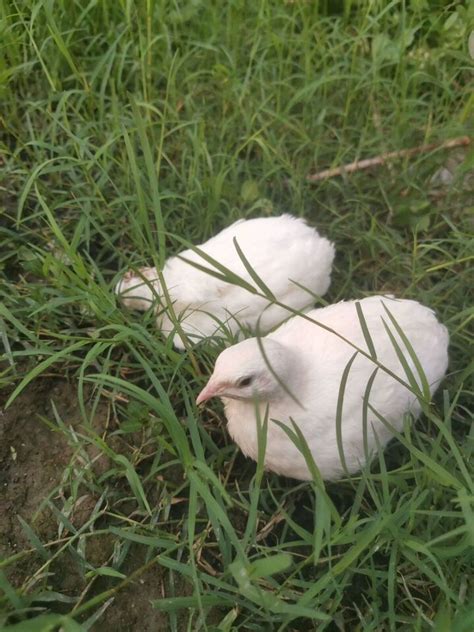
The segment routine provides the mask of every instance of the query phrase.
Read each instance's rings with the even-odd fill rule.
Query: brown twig
[[[412,148],[384,153],[376,157],[353,162],[342,166],[323,170],[323,171],[307,176],[307,181],[314,182],[358,171],[363,170],[382,165],[392,160],[409,157],[423,153],[427,153],[437,149],[450,149],[461,146],[468,146],[471,142],[471,137],[464,136],[438,143],[433,143]]]

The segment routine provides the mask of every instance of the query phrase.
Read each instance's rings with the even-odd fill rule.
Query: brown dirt
[[[8,409],[4,409],[6,394],[0,410],[0,559],[32,548],[18,518],[19,516],[34,529],[43,544],[58,539],[58,520],[44,504],[46,499],[60,500],[62,477],[73,455],[73,449],[64,433],[51,430],[41,417],[54,421],[52,401],[65,425],[81,432],[83,422],[77,397],[76,386],[65,380],[54,378],[38,378],[23,391]],[[158,566],[154,566],[118,594],[95,625],[94,630],[121,632],[137,630],[148,632],[167,629],[167,615],[152,608],[150,600],[163,597],[165,571]],[[77,563],[68,553],[63,553],[48,569],[48,584],[52,589],[71,596],[78,596],[86,587],[86,580]],[[33,553],[8,566],[6,572],[9,581],[18,588],[44,563],[43,559]],[[105,563],[113,548],[113,542],[107,535],[88,538],[87,555],[91,562],[99,565]],[[88,519],[97,499],[85,492],[70,518],[77,528]],[[97,407],[93,421],[94,429],[100,432],[106,427],[109,414],[108,402],[103,402]],[[122,572],[128,574],[144,563],[142,551],[133,549]],[[116,585],[118,581],[104,578],[94,585],[92,594],[88,594],[86,599],[101,591]],[[95,464],[99,472],[108,469],[108,458],[102,454]],[[54,612],[68,611],[71,606],[58,603],[49,605]]]
[[[0,555],[7,556],[31,547],[18,520],[18,515],[34,527],[41,539],[56,538],[56,523],[35,515],[42,502],[59,483],[61,475],[71,456],[71,451],[62,434],[54,432],[40,419],[41,415],[54,420],[51,401],[55,402],[60,417],[72,425],[77,426],[81,419],[74,389],[65,381],[52,382],[50,379],[38,380],[24,391],[7,410],[2,410],[0,417],[0,478],[3,490],[0,499]]]

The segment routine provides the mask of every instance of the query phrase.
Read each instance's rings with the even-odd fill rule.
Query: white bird
[[[398,300],[390,296],[374,296],[358,301],[364,319],[358,316],[356,301],[342,302],[292,318],[266,337],[248,339],[226,349],[218,356],[212,376],[196,400],[198,404],[217,396],[224,402],[229,433],[247,456],[258,460],[258,441],[257,418],[262,423],[267,414],[268,431],[264,464],[267,470],[305,481],[312,478],[303,454],[280,426],[272,420],[276,420],[293,430],[292,420],[298,425],[324,480],[332,480],[359,470],[377,450],[377,442],[383,447],[393,435],[381,418],[400,432],[406,412],[417,416],[422,408],[417,397],[406,385],[409,380],[386,328],[390,329],[419,386],[422,381],[408,350],[385,308],[389,311],[408,339],[423,370],[432,395],[447,370],[449,337],[446,327],[439,323],[432,310],[412,300]],[[351,365],[343,393],[343,404],[340,425],[343,459],[339,451],[336,419],[341,381],[346,368],[356,350],[349,342],[370,356],[358,352]],[[375,350],[377,362],[393,374],[388,373],[371,360],[370,340]],[[335,331],[346,340],[306,319],[310,318]],[[367,444],[364,448],[364,408],[366,416]],[[376,373],[369,392],[368,385],[375,369]],[[364,322],[370,335],[364,334]]]
[[[199,249],[255,287],[255,283],[239,255],[234,243],[234,238],[255,272],[280,302],[296,310],[306,310],[314,304],[314,295],[321,296],[328,290],[335,251],[333,244],[299,218],[285,214],[279,217],[239,220],[200,246]],[[187,337],[198,339],[222,333],[222,325],[232,333],[238,332],[243,325],[255,331],[258,325],[260,332],[265,333],[288,318],[291,312],[241,287],[217,278],[187,263],[184,259],[213,270],[212,265],[197,253],[189,249],[166,260],[162,273],[174,310]],[[115,290],[126,307],[145,310],[164,296],[155,268],[142,268],[139,273],[127,272],[117,285]],[[167,335],[172,334],[175,346],[182,349],[184,345],[166,309],[158,303],[156,310],[158,327]]]

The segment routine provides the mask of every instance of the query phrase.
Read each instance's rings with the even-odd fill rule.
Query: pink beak
[[[204,388],[199,394],[196,400],[196,404],[199,405],[217,395],[217,390],[214,385],[210,382],[208,382],[206,386]]]

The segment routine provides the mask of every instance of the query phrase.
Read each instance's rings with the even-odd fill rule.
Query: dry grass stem
[[[311,182],[315,182],[354,172],[372,168],[383,165],[393,160],[402,158],[406,158],[440,149],[451,149],[462,146],[468,146],[471,142],[470,136],[463,136],[438,143],[433,143],[408,149],[387,152],[375,157],[354,162],[338,167],[326,169],[320,172],[307,176],[307,181]]]

